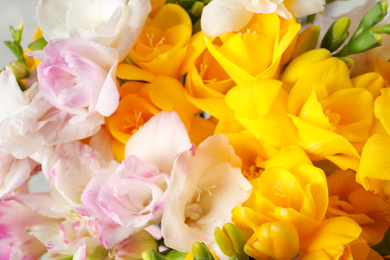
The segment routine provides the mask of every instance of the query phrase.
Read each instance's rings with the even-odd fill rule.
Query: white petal
[[[16,113],[22,107],[29,104],[28,96],[27,98],[21,90],[17,82],[15,76],[11,72],[7,71],[2,71],[0,75],[0,100],[1,98],[0,107],[0,122],[6,118]]]
[[[187,132],[185,126],[176,112],[167,112],[163,111],[153,117],[132,136],[126,144],[125,153],[125,158],[133,154],[145,162],[156,165],[161,171],[170,174],[175,158],[179,153],[189,148],[191,143]]]
[[[50,41],[59,38],[63,38],[66,36],[67,30],[65,21],[66,17],[66,11],[69,7],[69,1],[59,0],[40,0],[39,4],[38,4],[36,13],[37,15],[37,19],[38,25],[41,30],[44,37],[46,41]]]
[[[299,18],[322,11],[324,9],[325,1],[326,0],[297,0],[293,1],[289,1],[289,3],[288,7],[290,8],[293,13],[295,17]]]
[[[217,1],[213,0],[203,10],[201,21],[201,26],[203,33],[211,37],[215,37],[228,32],[237,31],[241,29],[249,22],[252,17],[252,13],[244,9],[244,5],[242,8],[231,8],[227,6],[221,1]]]
[[[151,5],[149,0],[130,0],[123,16],[125,23],[119,34],[116,39],[112,47],[115,47],[118,51],[120,55],[119,60],[123,60],[131,50],[138,38],[141,32],[147,17],[151,10]]]

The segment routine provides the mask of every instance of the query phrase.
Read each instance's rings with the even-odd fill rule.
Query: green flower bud
[[[352,38],[353,41],[356,38],[365,31],[369,29],[378,23],[383,20],[387,13],[388,3],[387,1],[379,1],[375,4],[374,4],[364,16]]]
[[[186,252],[181,252],[174,250],[170,251],[169,250],[168,254],[165,255],[165,258],[168,260],[181,260],[185,259],[185,258],[188,253]]]
[[[352,68],[353,67],[355,63],[353,59],[346,57],[339,57],[339,59],[345,62],[348,67],[348,69]]]
[[[366,31],[361,34],[356,38],[352,40],[346,45],[343,48],[339,53],[335,54],[335,56],[340,57],[346,56],[352,54],[354,54],[366,51],[376,47],[380,46],[382,42],[382,38],[379,34],[371,32],[372,31]]]
[[[151,249],[153,250],[145,251],[142,253],[142,259],[145,260],[165,260],[167,259],[156,251],[157,250]]]
[[[229,237],[218,227],[216,227],[214,231],[214,236],[220,250],[226,255],[230,257],[233,257],[235,253],[233,244]]]
[[[244,248],[246,241],[239,229],[233,224],[231,223],[225,223],[223,227],[223,231],[230,239],[233,245],[234,249],[234,251],[241,255],[245,255],[243,248]]]
[[[388,24],[374,28],[370,29],[369,31],[380,34],[384,33],[385,34],[390,34],[390,24]]]
[[[291,59],[294,59],[300,55],[315,48],[317,44],[320,32],[320,27],[318,26],[311,26],[299,34],[296,46],[292,55]]]
[[[192,245],[193,260],[214,260],[214,258],[207,247],[204,243],[196,242]]]
[[[190,14],[198,19],[199,19],[202,13],[204,5],[204,3],[200,1],[195,1],[191,7],[189,11]]]
[[[30,74],[22,62],[17,60],[18,61],[13,61],[13,62],[7,65],[6,64],[5,70],[9,71],[14,74],[17,79],[27,78]]]
[[[195,0],[179,0],[179,5],[183,7],[184,9],[189,10],[195,2]]]
[[[325,48],[332,52],[338,49],[345,41],[349,33],[348,29],[349,29],[351,21],[351,19],[347,17],[344,17],[332,23],[324,37],[321,44],[321,48]]]

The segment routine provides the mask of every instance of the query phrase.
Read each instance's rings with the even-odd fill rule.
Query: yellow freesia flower
[[[153,18],[147,20],[139,38],[131,51],[129,55],[131,59],[135,64],[144,69],[155,74],[168,76],[176,78],[180,76],[180,70],[187,51],[188,43],[192,33],[192,25],[191,20],[188,14],[181,6],[174,4],[168,4],[163,6]]]
[[[366,241],[362,239],[358,239],[348,244],[348,245],[345,249],[344,254],[338,259],[343,260],[382,260],[384,259],[380,254],[375,251],[369,246],[368,246]]]
[[[188,57],[186,61],[186,65],[182,68],[185,70],[189,67],[185,82],[186,96],[191,102],[202,111],[206,111],[213,116],[219,119],[226,119],[230,117],[232,112],[227,106],[224,100],[225,95],[228,90],[232,88],[235,84],[231,78],[206,48],[205,42],[206,36],[201,32],[200,32],[193,36],[190,46],[193,54]],[[197,55],[196,58],[193,56]]]
[[[390,153],[390,139],[389,135],[390,131],[390,118],[389,114],[390,106],[390,88],[385,88],[381,90],[381,96],[376,99],[375,104],[375,116],[381,121],[381,125],[384,129],[381,132],[375,133],[369,138],[364,147],[362,153],[359,167],[356,178],[359,183],[361,183],[366,190],[374,191],[376,194],[382,190],[389,196],[390,194],[390,163],[389,159]]]
[[[335,257],[343,255],[345,245],[357,238],[361,231],[360,226],[352,219],[345,217],[338,217],[330,219],[324,219],[328,206],[328,191],[325,174],[322,170],[309,164],[301,164],[294,166],[289,170],[282,167],[271,167],[265,170],[260,177],[252,180],[253,190],[250,198],[242,205],[233,209],[232,221],[237,225],[251,229],[255,232],[247,242],[244,251],[251,256],[257,259],[293,259],[298,255],[298,259],[322,259],[312,257],[313,255],[322,256],[326,255]]]
[[[296,23],[295,19],[286,20],[275,14],[256,14],[250,23],[239,33],[230,33],[219,36],[223,44],[220,46],[213,44],[210,40],[206,40],[207,47],[210,52],[237,84],[240,84],[258,79],[275,79],[279,78],[281,68],[290,58],[295,45],[300,28],[300,24]]]
[[[371,130],[374,124],[374,98],[382,87],[384,82],[380,75],[375,73],[365,74],[351,80],[346,64],[337,58],[331,58],[329,52],[325,50],[317,50],[303,54],[292,62],[287,68],[283,79],[287,83],[283,86],[281,81],[271,80],[259,80],[237,85],[226,94],[225,100],[227,104],[234,112],[235,119],[257,139],[265,143],[278,147],[287,146],[297,144],[307,152],[312,160],[329,160],[342,169],[352,169],[357,170],[363,145],[372,134]],[[313,55],[313,60],[309,58]]]
[[[345,63],[335,58],[328,58],[314,65],[310,71],[299,78],[291,89],[288,98],[287,103],[290,116],[297,130],[299,145],[305,149],[315,160],[322,159],[328,159],[343,169],[349,168],[357,170],[361,148],[370,136],[374,117],[373,109],[374,95],[371,91],[370,87],[361,83],[370,83],[363,77],[372,78],[372,74],[363,75],[358,79],[352,82],[349,76],[348,69]],[[377,73],[375,78],[381,78]],[[383,87],[383,81],[379,88]],[[293,70],[301,69],[298,67]]]
[[[390,206],[383,193],[377,194],[367,191],[359,184],[355,180],[355,173],[351,171],[344,171],[338,170],[332,174],[327,178],[329,191],[329,205],[326,217],[347,216],[355,221],[363,228],[360,238],[364,239],[370,245],[375,245],[381,241],[385,232],[390,225],[388,217]]]

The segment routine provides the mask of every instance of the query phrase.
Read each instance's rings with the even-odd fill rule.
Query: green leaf
[[[41,50],[46,46],[48,42],[43,38],[45,37],[41,37],[39,38],[33,42],[28,45],[29,48],[33,50]]]

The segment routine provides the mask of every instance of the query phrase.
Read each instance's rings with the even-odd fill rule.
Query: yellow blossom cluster
[[[382,259],[370,247],[380,242],[389,226],[390,164],[390,93],[387,80],[390,63],[377,61],[377,71],[364,74],[351,78],[347,64],[324,49],[305,49],[303,44],[310,41],[312,27],[300,34],[301,25],[293,19],[287,20],[275,14],[256,14],[241,31],[224,34],[214,38],[205,36],[202,32],[193,33],[191,19],[185,10],[178,5],[168,4],[154,10],[153,16],[148,19],[140,36],[126,61],[118,65],[117,75],[123,83],[119,89],[121,98],[117,111],[105,121],[113,138],[112,147],[117,160],[124,159],[124,144],[146,121],[161,110],[176,111],[186,126],[192,142],[198,144],[209,136],[218,133],[227,135],[236,153],[242,159],[242,172],[253,186],[252,194],[246,202],[232,211],[232,222],[236,225],[248,229],[251,234],[244,247],[245,254],[257,259]]]

